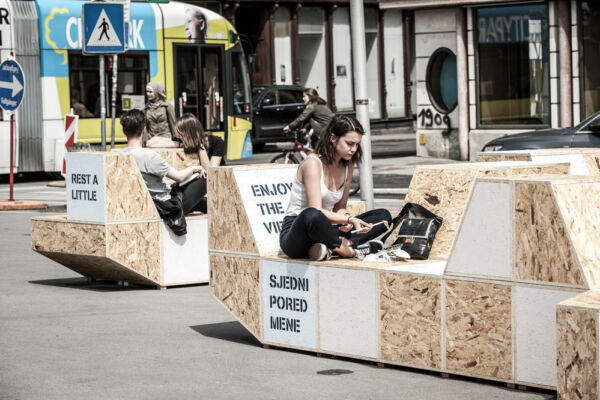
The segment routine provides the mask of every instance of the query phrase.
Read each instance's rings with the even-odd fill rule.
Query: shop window
[[[275,79],[277,84],[292,84],[291,38],[291,11],[286,7],[279,7],[275,10],[274,17],[274,39],[275,61]]]
[[[600,110],[600,24],[597,23],[600,18],[600,2],[591,0],[583,0],[581,5],[582,41],[583,47],[583,92],[584,116],[587,117]]]
[[[365,40],[367,60],[367,91],[369,99],[369,111],[370,117],[376,119],[381,118],[380,93],[379,71],[378,30],[378,9],[374,8],[365,8],[364,12],[365,22]]]
[[[550,119],[548,48],[547,6],[543,3],[517,6],[479,8],[476,15],[478,71],[479,121],[480,126],[492,126],[496,125],[513,126],[531,125],[544,126],[549,125]]]
[[[74,113],[82,118],[100,118],[99,75],[98,71],[99,65],[98,57],[85,56],[79,53],[69,53],[69,78],[71,103]],[[118,56],[118,69],[116,115],[118,117],[124,109],[135,108],[142,108],[144,104],[145,87],[149,79],[149,59],[147,53],[130,53]],[[114,58],[106,56],[105,60],[106,104],[106,116],[111,117],[110,101],[112,97],[112,65]]]
[[[438,48],[431,56],[428,63],[426,74],[426,81],[427,89],[430,100],[433,105],[440,113],[447,114],[451,112],[457,105],[457,81],[456,56],[448,48]]]
[[[339,7],[334,10],[332,33],[334,46],[332,47],[334,67],[335,91],[335,103],[337,111],[351,111],[354,109],[353,104],[353,84],[351,46],[351,35],[349,9],[346,7]]]
[[[315,88],[323,99],[327,99],[326,66],[324,29],[325,25],[324,12],[323,8],[313,7],[303,7],[299,10],[298,17],[298,33],[300,77],[300,84],[308,88]]]

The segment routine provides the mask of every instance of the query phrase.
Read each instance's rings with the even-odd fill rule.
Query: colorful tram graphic
[[[128,52],[117,57],[107,56],[105,62],[107,136],[110,143],[110,129],[113,62],[117,62],[118,72],[117,99],[115,117],[130,108],[143,108],[145,101],[145,86],[151,80],[165,84],[167,100],[174,105],[177,116],[190,112],[198,116],[206,130],[226,140],[228,159],[239,159],[251,155],[250,133],[251,129],[251,93],[249,76],[242,48],[235,30],[227,20],[210,10],[178,2],[159,3],[130,2]],[[101,144],[100,120],[99,56],[82,55],[82,32],[81,9],[84,1],[76,0],[0,0],[0,59],[6,59],[12,52],[24,70],[27,84],[23,102],[16,116],[16,172],[48,171],[53,172],[61,170],[64,151],[64,115],[73,111],[79,115],[78,142],[88,143],[95,149]],[[9,173],[9,116],[3,111],[0,123],[0,174]],[[122,144],[126,140],[117,119],[116,128],[116,144]]]

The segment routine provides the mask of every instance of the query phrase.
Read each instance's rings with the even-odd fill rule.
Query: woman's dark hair
[[[201,149],[207,149],[208,141],[201,122],[191,113],[184,113],[178,120],[176,124],[176,132],[180,135],[184,150],[185,153],[197,153]]]
[[[364,129],[360,123],[353,117],[349,115],[343,114],[341,115],[335,115],[321,137],[316,149],[315,152],[325,160],[327,164],[333,164],[337,155],[336,148],[337,141],[349,132],[354,131],[362,135],[364,134]],[[362,160],[362,150],[359,144],[355,153],[350,161],[341,160],[344,165],[346,165],[350,162],[353,164],[359,164]],[[336,139],[335,143],[330,140],[330,135],[334,135]]]
[[[316,102],[318,104],[326,104],[326,101],[322,98],[319,95],[316,89],[312,88],[306,88],[303,93],[307,95],[309,98],[309,102],[312,103]]]

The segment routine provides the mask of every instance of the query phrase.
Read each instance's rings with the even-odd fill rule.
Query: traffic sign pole
[[[9,177],[10,184],[9,197],[9,201],[14,201],[13,189],[14,181],[14,171],[13,173],[14,167],[14,113],[11,112],[10,119],[10,179]]]
[[[99,87],[100,94],[101,116],[101,141],[102,151],[106,151],[106,115],[105,80],[105,64],[104,55],[99,55],[99,65],[100,73],[99,77],[100,81],[100,89]]]
[[[115,122],[116,114],[116,99],[117,95],[118,61],[118,56],[116,53],[113,57],[112,83],[111,113],[111,151],[115,145],[115,133],[116,125],[115,127],[116,121]]]

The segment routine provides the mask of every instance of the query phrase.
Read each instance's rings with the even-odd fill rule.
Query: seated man
[[[122,114],[120,120],[124,132],[128,140],[127,147],[122,150],[133,155],[152,198],[161,201],[168,201],[171,197],[171,187],[163,180],[165,176],[177,182],[182,182],[196,172],[202,174],[204,170],[201,166],[190,166],[182,170],[172,169],[158,153],[142,147],[143,138],[145,134],[145,116],[142,110],[133,109]],[[206,211],[206,200],[202,194],[206,192],[206,180],[195,180],[183,187],[183,210],[185,214],[195,211]]]

